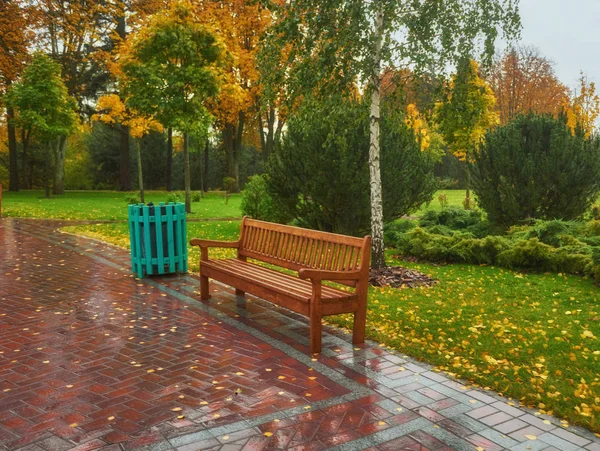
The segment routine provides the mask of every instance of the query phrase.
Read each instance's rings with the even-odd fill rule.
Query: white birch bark
[[[374,27],[373,70],[370,81],[371,85],[370,134],[369,166],[370,170],[371,225],[372,245],[372,255],[371,268],[385,268],[385,259],[383,233],[383,212],[382,189],[380,161],[380,83],[381,61],[381,51],[383,35],[383,2],[379,0],[376,7]]]

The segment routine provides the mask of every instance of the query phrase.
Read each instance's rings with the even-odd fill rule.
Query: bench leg
[[[359,306],[358,310],[354,314],[353,337],[352,344],[359,344],[364,343],[365,338],[366,318],[366,302],[364,306]]]
[[[237,289],[235,289],[235,292],[236,296],[245,297],[245,291]]]
[[[322,317],[320,313],[317,309],[312,309],[310,316],[310,351],[313,355],[321,352],[322,342]]]
[[[209,287],[209,278],[206,276],[202,276],[201,274],[200,279],[200,284],[201,300],[207,300],[210,298]]]

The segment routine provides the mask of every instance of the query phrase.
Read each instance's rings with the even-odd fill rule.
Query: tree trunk
[[[145,204],[145,195],[143,181],[142,161],[141,156],[141,146],[140,139],[136,139],[136,149],[137,159],[138,179],[138,183],[140,194],[140,202]]]
[[[46,162],[44,172],[44,177],[45,197],[50,199],[50,172],[52,164],[52,142],[47,142],[45,152]]]
[[[184,165],[184,173],[185,195],[185,205],[186,213],[191,213],[191,185],[190,172],[189,149],[188,150],[189,141],[188,132],[185,132],[183,137],[184,137],[183,147]]]
[[[122,125],[119,127],[120,137],[119,147],[120,149],[120,191],[131,191],[132,187],[131,183],[130,164],[129,132],[129,127]]]
[[[21,176],[22,178],[20,187],[24,189],[31,189],[32,185],[32,181],[29,175],[27,170],[29,161],[28,158],[29,140],[30,134],[23,129],[21,132],[21,142],[22,146],[21,163]]]
[[[470,210],[471,208],[470,186],[471,178],[471,173],[469,165],[469,154],[467,151],[465,154],[465,175],[466,195],[464,205],[465,210]]]
[[[16,130],[13,123],[14,115],[14,109],[7,106],[7,120],[8,142],[9,164],[9,191],[19,191],[19,175],[17,145],[16,134]]]
[[[267,121],[267,125],[266,148],[265,158],[268,159],[272,153],[274,149],[275,124],[275,109],[271,106],[269,113],[268,119]]]
[[[173,129],[169,127],[167,131],[167,157],[166,172],[167,170],[166,179],[166,187],[167,191],[172,191],[172,173],[173,151],[172,130]]]
[[[209,156],[209,141],[207,137],[204,150],[204,164],[202,169],[203,171],[203,191],[206,192],[208,191],[208,184],[207,180],[208,176]]]
[[[66,148],[67,136],[62,136],[64,137],[59,138],[56,149],[55,158],[54,178],[53,191],[54,194],[64,194],[64,171]]]
[[[370,179],[371,214],[372,254],[371,268],[379,269],[386,266],[385,259],[385,252],[383,236],[383,212],[382,189],[380,162],[380,76],[381,54],[383,31],[383,2],[379,0],[376,12],[374,26],[375,40],[373,52],[374,63],[371,79],[371,100],[370,123],[370,144],[369,157]]]
[[[235,176],[236,184],[239,190],[240,184],[240,178],[239,165],[242,148],[243,132],[245,124],[245,113],[240,110],[238,118],[237,130],[235,139],[234,144],[234,172]]]

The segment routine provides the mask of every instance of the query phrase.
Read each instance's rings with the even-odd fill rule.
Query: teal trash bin
[[[151,203],[147,205],[141,204],[128,205],[128,214],[132,270],[140,279],[146,275],[157,275],[180,272],[185,273],[188,269],[188,258],[186,232],[186,218],[185,205],[181,203],[172,203],[155,205]]]

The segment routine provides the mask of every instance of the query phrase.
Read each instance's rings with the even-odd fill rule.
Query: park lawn
[[[2,204],[2,215],[8,217],[58,219],[85,220],[127,220],[127,213],[125,197],[135,196],[136,192],[104,191],[67,191],[64,195],[54,196],[49,199],[43,198],[43,191],[22,191],[14,193],[4,190]],[[236,218],[241,217],[240,206],[242,197],[238,194],[231,195],[226,205],[223,193],[209,192],[201,202],[192,202],[192,210],[194,214],[189,216],[190,219],[198,218],[202,219],[211,218]],[[465,190],[441,190],[436,192],[433,199],[429,205],[424,205],[413,215],[420,216],[428,209],[439,211],[442,207],[438,199],[441,193],[447,196],[449,206],[461,207],[465,194]],[[165,191],[147,191],[146,196],[146,202],[166,202],[168,193]]]
[[[396,350],[435,365],[442,370],[518,400],[530,406],[600,432],[600,289],[589,280],[581,277],[556,274],[527,274],[494,267],[470,265],[452,265],[442,266],[412,263],[396,260],[390,251],[388,255],[388,264],[408,266],[423,271],[441,282],[432,288],[411,289],[371,288],[367,321],[368,337]],[[239,234],[239,220],[188,223],[188,238],[196,237],[212,239],[235,240]],[[62,230],[104,240],[125,247],[129,246],[127,224],[103,224],[101,225],[69,227]],[[352,324],[349,314],[328,318],[329,323],[350,329]],[[190,248],[190,269],[195,272],[199,269],[199,248]],[[215,257],[232,256],[232,250],[213,250]]]
[[[442,209],[442,205],[439,200],[440,195],[445,195],[447,199],[448,205],[446,206],[455,207],[463,207],[463,203],[466,194],[466,190],[459,189],[455,190],[440,190],[435,193],[430,203],[422,205],[413,215],[416,216],[422,216],[424,212],[428,210],[441,211]],[[471,202],[473,203],[475,199],[472,192],[471,194],[472,198]]]
[[[372,288],[369,297],[367,336],[392,348],[435,365],[442,370],[520,401],[529,406],[600,432],[600,289],[590,280],[581,277],[558,274],[527,274],[494,267],[458,264],[443,266],[411,263],[394,259],[390,254],[389,264],[407,266],[420,270],[441,281],[435,287],[411,289]],[[328,317],[330,323],[346,328],[352,328],[351,316]]]
[[[9,217],[81,220],[127,220],[127,204],[124,198],[134,196],[136,192],[129,193],[114,191],[67,191],[64,195],[54,196],[49,199],[44,198],[42,191],[28,191],[12,192],[4,191],[2,202],[2,216]],[[231,195],[226,205],[223,193],[209,192],[198,202],[192,202],[192,214],[188,216],[189,219],[200,218],[234,218],[241,217],[240,208],[241,198],[239,194]],[[146,202],[166,202],[168,194],[166,191],[147,191],[146,196]]]

